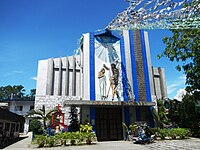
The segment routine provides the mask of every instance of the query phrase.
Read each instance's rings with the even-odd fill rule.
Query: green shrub
[[[189,137],[190,135],[191,137],[191,133],[189,129],[181,128],[175,128],[171,129],[159,129],[158,131],[158,135],[162,138],[160,139],[165,139],[165,137],[171,137],[173,139],[177,139],[179,137],[180,139],[184,139]]]
[[[51,136],[47,137],[46,141],[46,145],[49,147],[51,147],[56,146],[56,142],[55,137],[57,136]]]
[[[86,144],[91,144],[92,141],[96,141],[96,134],[93,132],[86,132],[82,133],[83,135],[83,137],[86,142]]]
[[[30,131],[32,131],[36,134],[41,134],[43,132],[41,123],[38,119],[35,119],[31,120],[29,127]]]
[[[80,132],[70,132],[70,144],[73,145],[78,145],[80,143],[82,136],[81,138]]]
[[[72,133],[68,132],[63,132],[65,133],[61,133],[62,141],[61,141],[63,146],[64,144],[65,146],[70,144],[67,143],[70,143],[70,134]]]
[[[165,136],[166,138],[169,134],[169,133],[168,129],[161,129],[158,131],[161,139],[165,139]]]
[[[173,132],[174,132],[176,136],[176,137],[180,137],[180,139],[184,139],[189,137],[190,135],[191,137],[191,133],[189,129],[181,128],[175,128],[170,131]]]
[[[47,136],[41,135],[35,135],[35,139],[34,137],[33,143],[38,145],[38,147],[44,147],[46,143],[47,139]]]
[[[177,138],[177,130],[175,129],[168,129],[168,137],[172,137],[170,138],[175,139]]]
[[[129,134],[133,134],[135,131],[137,127],[137,125],[133,123],[129,125],[129,128],[131,133]]]
[[[80,132],[79,131],[75,132],[67,132],[56,134],[53,136],[49,136],[49,137],[42,135],[35,135],[35,138],[33,142],[34,143],[38,145],[38,147],[42,147],[46,146],[49,147],[58,146],[65,145],[63,146],[70,145],[76,145],[87,144],[91,144],[91,142],[96,140],[96,136],[92,129],[92,127],[89,123],[85,125],[81,125]]]
[[[159,136],[159,128],[150,128],[151,133],[155,135],[155,136]]]
[[[84,141],[85,139],[86,143],[87,144],[91,144],[91,142],[96,140],[96,135],[93,131],[92,127],[88,122],[86,125],[82,125],[81,123],[80,128],[80,133],[83,135],[81,135]]]
[[[92,125],[91,127],[90,123],[88,123],[84,125],[81,124],[80,127],[80,132],[93,132]]]

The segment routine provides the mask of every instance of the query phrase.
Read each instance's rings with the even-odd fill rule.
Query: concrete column
[[[126,66],[127,70],[126,68],[127,76],[128,80],[131,87],[132,92],[134,91],[133,84],[132,73],[133,73],[131,64],[131,60],[130,47],[133,45],[130,45],[129,31],[128,30],[124,30],[123,33],[124,39],[127,39],[125,40],[124,40],[125,54],[126,62]]]
[[[58,88],[57,86],[58,90],[58,95],[61,95],[61,91],[62,83],[61,84],[62,78],[62,62],[60,57],[58,63],[59,72],[58,81],[58,86],[57,84]]]
[[[83,69],[84,67],[83,72],[83,95],[84,93],[83,99],[86,100],[90,100],[90,34],[88,33],[86,34],[84,34],[83,45]]]
[[[65,88],[65,96],[68,96],[69,94],[69,61],[67,56],[66,58],[66,75]]]
[[[150,84],[151,96],[155,96],[155,92],[153,80],[152,66],[151,61],[150,48],[149,43],[148,34],[145,30],[144,35],[145,45],[146,49],[147,63],[148,67],[149,79]]]
[[[144,72],[143,57],[142,52],[141,41],[140,30],[135,30],[134,33],[134,49],[136,61],[137,78],[138,82],[138,86],[139,100],[141,101],[145,101],[147,100],[146,91],[145,79]]]
[[[47,87],[46,85],[47,89],[46,92],[47,90],[47,95],[53,95],[53,76],[54,72],[53,74],[54,66],[53,58],[49,58],[48,61],[47,76]]]
[[[73,66],[72,70],[73,68],[72,82],[72,96],[75,96],[76,94],[76,63],[74,55],[73,57],[73,64],[72,68]]]
[[[155,99],[157,99],[156,90],[156,89],[155,85],[156,87],[155,82],[155,78],[154,69],[152,65],[151,71],[152,69],[152,73],[153,77],[152,75],[153,79],[152,78],[153,83],[154,93],[153,94],[155,95]],[[152,98],[152,100],[153,100],[153,99]]]
[[[83,82],[84,84],[83,79],[83,59],[84,61],[83,55],[83,51],[81,47],[80,54],[80,59],[81,57],[80,63],[81,61],[80,69],[81,83],[80,85],[81,89],[81,98],[83,98],[84,94],[83,92],[84,86]]]
[[[162,98],[167,98],[167,94],[166,81],[164,70],[164,69],[159,67],[158,69],[160,81],[160,85]]]

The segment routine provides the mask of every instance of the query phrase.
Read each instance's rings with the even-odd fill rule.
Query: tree
[[[155,122],[157,127],[163,127],[161,128],[166,127],[167,127],[172,125],[168,118],[166,113],[166,109],[164,105],[164,100],[157,100],[157,106],[158,108],[157,112],[155,108],[152,109],[153,113],[154,121]]]
[[[13,86],[10,85],[6,86],[1,86],[0,89],[0,99],[16,99],[23,98],[24,96],[25,89],[24,88],[22,85],[15,85]]]
[[[168,57],[170,61],[176,61],[180,63],[175,68],[179,71],[183,70],[186,75],[186,77],[187,91],[191,92],[192,91],[200,90],[200,41],[200,29],[186,29],[184,30],[171,30],[173,34],[173,36],[171,37],[167,37],[163,38],[163,42],[167,45],[164,51],[160,56],[164,56]]]
[[[22,98],[26,99],[33,99],[31,100],[35,99],[36,91],[36,89],[31,89],[30,92],[30,94],[28,94]]]
[[[8,85],[6,86],[1,86],[0,89],[0,99],[15,99],[13,100],[18,99],[33,99],[35,98],[36,90],[37,89],[32,89],[30,90],[30,94],[25,95],[25,90],[23,86],[22,85],[18,85],[10,86],[12,85]]]
[[[178,106],[175,112],[173,109],[175,105],[172,102],[171,110],[169,111],[169,115],[171,120],[176,122],[180,127],[190,128],[193,132],[193,135],[200,135],[200,122],[199,118],[200,112],[200,108],[198,105],[200,94],[200,38],[200,28],[195,28],[197,29],[179,29],[175,30],[175,29],[171,30],[172,34],[172,36],[163,38],[163,41],[166,46],[165,50],[162,54],[158,55],[158,59],[164,56],[168,58],[169,58],[170,61],[175,61],[179,64],[175,67],[179,71],[183,70],[183,71],[186,76],[186,83],[187,87],[186,88],[187,94],[183,97],[182,101]],[[193,7],[199,7],[200,3],[200,1],[195,1],[195,0],[188,4],[183,7],[187,7],[189,5]],[[195,9],[198,11],[194,12],[194,13],[192,17],[199,17],[199,9]],[[187,20],[187,22],[190,22],[190,20]]]
[[[29,126],[30,131],[32,131],[34,132],[32,133],[39,134],[43,131],[40,130],[42,129],[41,126],[41,122],[37,119],[32,119]]]
[[[36,89],[31,89],[30,92],[30,96],[31,98],[35,98],[36,93]]]
[[[78,113],[78,109],[76,107],[72,106],[71,109],[70,113],[69,111],[70,115],[69,117],[70,121],[69,130],[73,132],[79,131],[79,126]]]
[[[197,104],[194,99],[197,99],[193,96],[197,96],[193,94],[193,95],[187,93],[183,98],[181,102],[175,100],[171,100],[170,103],[170,107],[168,116],[171,121],[176,123],[179,127],[185,128],[189,128],[192,132],[192,135],[198,137],[200,137],[200,117],[199,119],[200,113],[200,106],[198,105]]]
[[[28,115],[27,113],[26,117],[30,117],[28,116],[33,117],[39,119],[41,119],[43,123],[43,128],[46,129],[47,129],[47,127],[46,123],[49,119],[50,121],[52,116],[52,113],[57,111],[57,108],[55,108],[51,110],[46,113],[45,106],[43,105],[41,109],[36,110],[32,110],[28,112]]]
[[[158,58],[165,56],[171,61],[175,61],[179,63],[178,64],[175,68],[179,71],[183,70],[186,76],[186,82],[187,86],[186,90],[189,92],[199,91],[200,89],[200,38],[200,28],[195,28],[197,29],[180,29],[174,30],[176,29],[171,30],[174,36],[170,37],[164,37],[163,40],[164,44],[165,42],[166,47],[164,51],[161,55],[158,55]],[[194,7],[199,7],[200,3],[200,1],[192,1],[191,3],[184,6],[185,8],[189,5],[193,6]],[[195,12],[192,17],[198,17],[199,13],[199,11]]]

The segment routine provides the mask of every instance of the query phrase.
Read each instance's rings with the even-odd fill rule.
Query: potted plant
[[[70,143],[71,145],[75,145],[76,143],[77,136],[76,136],[75,132],[69,132],[70,134]]]
[[[93,142],[91,141],[95,141],[96,140],[96,136],[94,132],[82,132],[82,137],[83,135],[84,141],[87,142],[85,143],[89,145]]]
[[[83,135],[84,138],[86,142],[86,144],[91,144],[92,141],[96,140],[96,136],[92,129],[92,126],[88,123],[84,125],[80,125],[80,131]]]
[[[47,138],[47,144],[50,148],[51,147],[55,146],[55,136],[50,136],[48,137]]]
[[[38,146],[39,147],[44,147],[44,146],[46,143],[47,137],[43,135],[36,135],[34,141]]]
[[[132,123],[133,124],[129,125],[130,133],[131,134],[133,135],[135,131],[138,126],[136,124]]]

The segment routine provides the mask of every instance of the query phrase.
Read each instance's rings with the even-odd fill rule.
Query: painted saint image
[[[110,87],[112,90],[112,102],[114,100],[115,94],[119,100],[119,95],[117,89],[119,78],[119,71],[115,64],[111,64],[111,68],[112,74],[110,77],[110,85],[107,96],[109,93]]]
[[[99,87],[100,91],[101,100],[105,100],[106,98],[106,88],[107,84],[106,83],[106,78],[105,71],[110,69],[104,64],[103,67],[98,74],[99,83]]]

